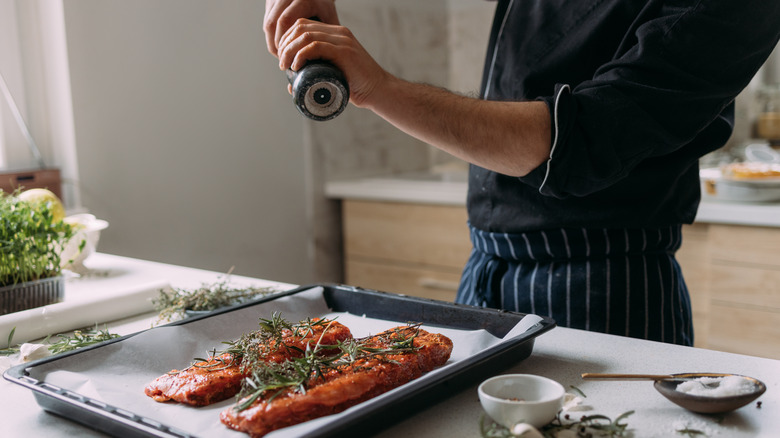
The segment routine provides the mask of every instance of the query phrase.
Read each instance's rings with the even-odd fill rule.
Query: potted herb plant
[[[36,189],[35,196],[26,196],[18,190],[12,193],[6,193],[0,190],[0,315],[49,304],[61,300],[64,290],[64,284],[62,274],[61,252],[65,245],[75,234],[74,228],[63,221],[64,211],[58,198],[50,192]]]

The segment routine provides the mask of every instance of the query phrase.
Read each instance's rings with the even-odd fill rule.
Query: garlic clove
[[[44,358],[50,356],[51,354],[46,345],[42,344],[37,344],[25,343],[20,346],[20,356],[21,362],[29,362],[35,360]]]

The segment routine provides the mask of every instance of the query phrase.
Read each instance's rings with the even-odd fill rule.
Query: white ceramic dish
[[[76,272],[81,273],[86,269],[83,264],[86,259],[96,251],[100,236],[100,231],[108,227],[108,222],[104,220],[98,219],[92,214],[77,214],[66,217],[64,221],[76,227],[77,229],[76,234],[67,243],[61,254],[61,260],[64,268]],[[83,248],[79,253],[79,246],[84,239],[86,242]]]
[[[485,380],[478,388],[480,403],[487,414],[497,423],[511,430],[517,424],[524,423],[540,428],[551,422],[562,407],[565,391],[562,385],[555,381],[541,376],[526,374],[508,374],[498,376]]]
[[[719,168],[709,168],[700,170],[700,177],[702,188],[702,197],[716,200],[734,202],[771,202],[780,200],[780,180],[776,179],[746,180],[737,180],[724,178]]]
[[[750,144],[745,149],[745,155],[748,160],[758,162],[780,164],[780,153],[766,143],[759,143],[757,144]]]

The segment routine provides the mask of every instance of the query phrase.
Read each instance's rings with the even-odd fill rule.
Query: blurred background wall
[[[74,183],[80,195],[80,206],[111,223],[101,236],[99,251],[220,271],[235,267],[234,273],[302,284],[317,281],[341,280],[341,242],[338,205],[322,196],[323,181],[358,175],[423,169],[447,158],[403,134],[369,112],[352,107],[332,122],[318,123],[302,119],[293,106],[276,59],[267,53],[262,28],[264,2],[253,0],[214,1],[210,0],[63,0],[79,176]],[[339,0],[340,17],[384,67],[408,80],[477,90],[493,3],[462,0],[396,0]]]

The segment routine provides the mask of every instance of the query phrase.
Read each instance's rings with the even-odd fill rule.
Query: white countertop
[[[733,437],[774,437],[780,426],[780,361],[678,346],[561,328],[556,328],[537,339],[532,356],[519,363],[509,364],[506,373],[528,373],[542,375],[558,381],[568,390],[573,385],[585,393],[583,415],[602,414],[614,418],[630,409],[636,412],[626,420],[635,437],[667,437],[686,427],[703,431],[710,436]],[[760,408],[753,403],[725,416],[707,416],[690,413],[672,404],[655,391],[651,382],[613,382],[583,381],[579,375],[584,372],[621,373],[673,373],[690,371],[729,372],[747,375],[760,379],[768,386],[767,392],[759,399],[762,403]],[[479,422],[482,412],[474,385],[377,434],[382,437],[414,436],[437,437],[480,437]],[[104,435],[43,411],[36,403],[31,392],[25,388],[3,380],[0,385],[0,437],[100,437]],[[173,287],[190,287],[217,280],[223,274],[100,254],[88,260],[88,266],[116,273],[111,282],[123,277],[129,283],[142,283],[164,277]],[[154,314],[144,314],[109,323],[109,328],[113,333],[126,334],[149,328]],[[91,287],[101,284],[101,276],[79,282],[77,287]],[[294,286],[263,280],[253,280],[258,285],[278,285],[283,288]],[[0,333],[0,338],[5,339],[6,334]]]
[[[466,206],[467,183],[466,179],[447,180],[422,178],[396,177],[389,176],[387,177],[372,177],[341,181],[333,181],[325,184],[325,195],[331,198],[420,203],[439,205]]]
[[[465,177],[454,174],[446,174],[442,176],[421,173],[409,176],[370,177],[352,180],[327,182],[325,188],[326,196],[336,199],[417,203],[436,205],[466,206],[467,181]],[[700,205],[695,221],[702,223],[713,223],[758,226],[780,227],[780,202],[758,204],[754,203],[720,202],[704,198]]]

